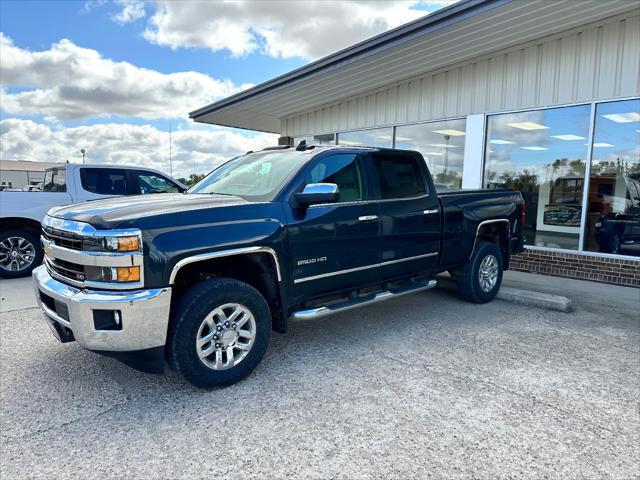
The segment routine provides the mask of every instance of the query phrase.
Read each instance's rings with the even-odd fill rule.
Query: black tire
[[[201,282],[192,287],[179,299],[172,315],[172,320],[168,332],[166,357],[169,364],[191,384],[200,388],[217,388],[231,385],[247,377],[261,361],[268,347],[271,331],[271,315],[269,307],[265,299],[255,288],[241,281],[225,278],[218,278]],[[255,335],[252,346],[247,354],[240,362],[225,370],[217,370],[208,366],[200,359],[196,346],[196,339],[205,317],[220,306],[232,303],[239,304],[249,310],[255,322]]]
[[[465,300],[476,303],[486,303],[492,300],[496,295],[500,287],[503,275],[503,260],[501,251],[497,244],[485,241],[478,241],[473,256],[460,273],[455,277],[459,292]],[[482,288],[480,277],[480,269],[483,261],[491,256],[496,260],[497,266],[497,278],[495,284],[488,291]]]
[[[38,234],[30,230],[18,228],[0,231],[0,277],[5,278],[17,278],[31,275],[33,270],[42,263],[44,252]],[[30,244],[34,248],[22,251],[23,254],[28,252],[31,261],[28,265],[16,270],[11,268],[18,268],[14,262],[12,265],[5,265],[5,259],[9,259],[3,255],[13,249],[7,249],[11,244],[19,246],[15,239],[22,239]],[[24,257],[20,257],[22,262]]]

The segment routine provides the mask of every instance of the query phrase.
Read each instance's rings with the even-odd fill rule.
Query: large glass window
[[[346,132],[338,134],[338,144],[346,146],[366,146],[391,148],[393,144],[392,135],[393,135],[393,131],[391,127],[383,128]]]
[[[578,249],[582,209],[582,195],[588,150],[590,105],[576,106],[488,116],[487,122],[487,142],[485,148],[485,167],[484,180],[485,188],[511,188],[522,192],[527,207],[524,229],[527,244],[555,248]]]
[[[420,152],[426,160],[437,190],[456,189],[461,189],[464,154],[466,119],[459,119],[446,121],[400,126],[396,128],[396,148],[415,150]]]
[[[298,137],[294,138],[294,145],[296,146],[302,141],[306,141],[307,146],[308,145],[324,146],[331,145],[335,145],[335,134],[318,134],[318,135]]]
[[[584,250],[640,256],[640,99],[596,104],[593,146],[588,199],[587,219],[584,240]]]

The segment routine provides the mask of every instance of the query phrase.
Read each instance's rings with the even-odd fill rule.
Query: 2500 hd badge
[[[512,254],[522,250],[524,203],[520,194],[510,190],[478,190],[437,192],[423,157],[415,151],[343,146],[319,147],[271,148],[241,156],[219,167],[184,194],[159,194],[102,200],[51,209],[43,223],[42,236],[46,251],[44,265],[33,271],[36,293],[45,318],[60,342],[76,341],[84,348],[115,357],[143,371],[161,373],[166,363],[194,385],[205,388],[227,386],[248,376],[265,355],[272,331],[286,333],[289,320],[314,320],[334,313],[435,287],[438,272],[453,272],[462,298],[479,304],[494,299]]]

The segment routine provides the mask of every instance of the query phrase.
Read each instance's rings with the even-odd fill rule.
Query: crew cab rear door
[[[369,201],[369,187],[361,156],[357,153],[337,153],[319,156],[309,163],[294,191],[301,191],[305,185],[313,183],[336,183],[340,192],[338,202],[313,205],[303,208],[289,208],[288,239],[292,262],[291,272],[292,282],[291,289],[293,300],[306,300],[330,292],[357,287],[378,281],[378,263],[379,257],[378,244],[379,224],[377,203]]]
[[[428,172],[423,159],[416,153],[391,151],[373,152],[367,156],[368,168],[372,173],[373,194],[378,201],[381,230],[380,239],[381,278],[388,279],[431,269],[437,264],[439,251],[441,232],[441,213],[437,196],[432,183],[428,181]]]

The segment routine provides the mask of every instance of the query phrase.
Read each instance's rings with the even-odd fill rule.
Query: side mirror
[[[295,201],[297,206],[304,207],[314,204],[331,203],[336,202],[339,197],[339,190],[337,185],[332,183],[315,183],[306,185],[302,192],[295,194]]]

